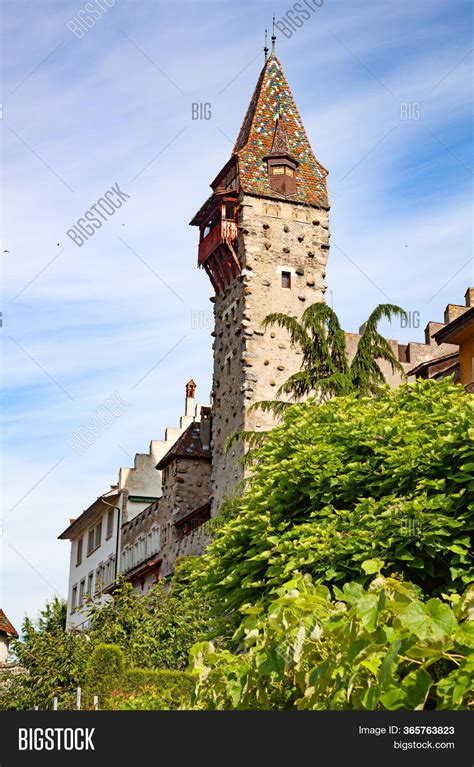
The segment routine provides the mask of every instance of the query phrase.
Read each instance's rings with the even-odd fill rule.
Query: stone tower
[[[224,497],[230,495],[245,473],[237,460],[244,450],[240,441],[226,455],[224,447],[229,436],[237,430],[266,430],[275,423],[272,415],[248,408],[256,401],[274,399],[279,386],[300,369],[301,355],[290,348],[287,332],[276,327],[262,329],[261,322],[269,312],[278,311],[300,318],[305,308],[313,302],[324,302],[326,267],[329,247],[328,204],[325,169],[315,158],[280,63],[273,53],[265,62],[230,158],[212,183],[212,193],[190,223],[200,227],[198,266],[205,268],[214,289],[214,363],[212,405],[212,458],[213,516],[217,513]]]

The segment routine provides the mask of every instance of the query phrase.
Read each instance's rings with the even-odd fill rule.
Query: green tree
[[[10,648],[25,672],[11,677],[5,689],[6,695],[0,694],[0,707],[4,709],[19,708],[32,708],[36,705],[40,708],[52,708],[53,698],[58,697],[60,704],[67,707],[72,705],[75,688],[83,684],[86,665],[90,649],[90,644],[86,635],[73,631],[65,631],[66,611],[66,602],[55,597],[51,602],[47,602],[35,623],[28,616],[24,619],[20,639],[13,642]]]
[[[209,631],[210,602],[205,592],[198,587],[197,576],[203,565],[199,557],[190,557],[177,563],[175,574],[169,586],[161,580],[144,594],[137,594],[128,580],[121,580],[114,592],[113,599],[104,605],[96,605],[91,601],[89,608],[90,628],[88,632],[93,643],[102,642],[116,645],[124,651],[129,666],[147,669],[168,669],[181,670],[186,667],[190,648],[198,637],[206,636]]]
[[[395,578],[385,578],[378,573],[365,590],[359,583],[345,583],[342,589],[334,587],[332,595],[327,587],[313,584],[310,576],[297,576],[277,591],[267,608],[248,604],[240,609],[242,621],[236,634],[239,644],[238,652],[217,648],[213,643],[201,642],[192,649],[192,664],[197,680],[194,706],[203,709],[376,709],[460,709],[474,706],[474,622],[467,619],[469,604],[474,596],[473,588],[449,603],[438,598],[424,599],[419,588]],[[370,573],[383,564],[371,561],[361,564]]]
[[[317,391],[323,398],[357,392],[362,396],[379,394],[385,381],[377,361],[383,360],[389,363],[393,371],[397,370],[403,377],[404,371],[387,340],[377,332],[377,327],[382,318],[390,320],[395,316],[406,317],[404,310],[394,304],[380,304],[375,308],[366,322],[353,361],[349,363],[346,347],[346,337],[336,314],[331,307],[323,303],[314,303],[305,310],[300,321],[293,317],[282,313],[270,313],[263,322],[263,327],[276,324],[288,331],[292,347],[299,349],[302,354],[301,370],[291,376],[278,390],[277,395],[284,394],[299,399]]]
[[[401,385],[397,390],[387,390],[377,398],[348,395],[320,404],[314,399],[287,407],[282,423],[266,434],[263,444],[255,450],[247,487],[238,501],[241,509],[217,531],[205,559],[204,581],[213,595],[224,626],[235,626],[239,608],[246,604],[264,604],[295,572],[310,573],[316,582],[339,585],[351,579],[365,583],[369,577],[360,569],[363,560],[377,558],[384,560],[389,573],[399,573],[431,595],[462,591],[474,577],[472,537],[474,529],[474,400],[450,379],[441,382],[425,381]]]
[[[125,668],[124,675],[133,674],[138,670],[182,670],[187,666],[189,651],[193,643],[208,636],[210,629],[210,599],[197,585],[197,575],[204,565],[201,558],[182,559],[177,565],[175,576],[168,587],[161,580],[144,595],[134,593],[131,584],[126,581],[120,582],[113,598],[101,606],[89,601],[88,627],[85,631],[65,630],[66,604],[57,599],[45,606],[35,623],[27,617],[23,623],[21,639],[12,643],[12,649],[25,672],[18,674],[9,673],[0,677],[0,709],[51,708],[54,696],[58,698],[60,708],[74,708],[76,687],[83,688],[83,706],[92,706],[93,695],[99,695],[99,706],[106,705],[109,690],[116,685],[120,689],[120,667]],[[149,691],[157,701],[160,693],[153,685]],[[166,708],[166,701],[164,697],[161,705]]]

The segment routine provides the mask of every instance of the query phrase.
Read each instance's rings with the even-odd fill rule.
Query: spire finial
[[[265,39],[264,52],[265,62],[267,61],[269,49],[268,50],[267,39],[267,28],[265,28]]]
[[[273,16],[272,31],[272,36],[271,41],[272,39],[272,47],[271,56],[275,58],[275,44],[276,40],[275,31],[275,16]]]

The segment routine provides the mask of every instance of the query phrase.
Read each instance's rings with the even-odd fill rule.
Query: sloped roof
[[[432,336],[438,344],[445,343],[449,343],[458,344],[461,340],[472,339],[474,331],[474,307],[470,307],[456,317],[450,322],[445,325]],[[465,339],[462,334],[467,337]]]
[[[18,638],[19,635],[3,611],[0,607],[0,633],[4,633],[14,638]]]
[[[457,368],[459,364],[459,352],[454,352],[427,360],[423,361],[407,372],[407,376],[425,377],[432,378],[441,373],[444,376],[449,374]]]
[[[281,199],[289,199],[314,206],[329,208],[326,185],[327,170],[316,160],[279,60],[275,57],[270,57],[264,65],[242,124],[233,152],[238,157],[240,181],[243,192]],[[297,192],[289,198],[277,192],[270,187],[266,163],[263,158],[271,153],[279,117],[285,129],[285,137],[289,152],[299,162]]]
[[[101,508],[103,505],[102,498],[107,499],[107,504],[112,504],[119,498],[119,494],[117,491],[111,490],[94,500],[91,505],[80,514],[80,516],[70,522],[69,526],[58,536],[59,540],[74,538],[75,535],[82,530],[85,524],[89,524],[92,519]]]
[[[201,427],[199,422],[193,421],[187,428],[174,444],[158,463],[156,468],[160,470],[166,467],[170,462],[176,458],[197,458],[211,460],[211,454],[210,449],[204,449],[201,440]]]

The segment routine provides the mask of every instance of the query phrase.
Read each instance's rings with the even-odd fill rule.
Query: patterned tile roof
[[[280,63],[276,57],[270,57],[264,65],[245,116],[233,151],[238,157],[240,180],[241,187],[245,192],[280,199],[288,198],[270,188],[266,162],[262,159],[271,152],[279,117],[285,128],[285,136],[290,154],[299,162],[297,177],[297,191],[290,199],[314,206],[329,208],[326,184],[327,171],[316,159],[314,155]]]
[[[175,458],[202,458],[210,460],[211,456],[210,450],[203,448],[201,440],[201,428],[200,423],[195,421],[191,423],[170,449],[159,462],[155,468],[162,470]]]
[[[18,638],[18,634],[13,626],[10,622],[2,609],[0,607],[0,633],[4,633],[15,638]]]

